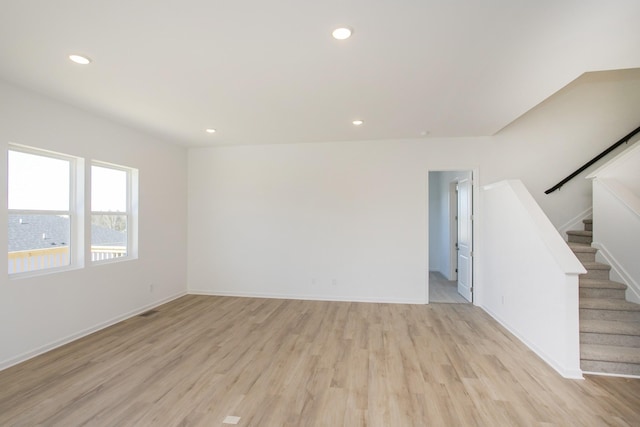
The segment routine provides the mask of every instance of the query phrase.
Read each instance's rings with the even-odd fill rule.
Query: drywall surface
[[[489,237],[484,242],[484,263],[482,283],[493,285],[483,287],[482,307],[524,342],[565,377],[581,378],[579,362],[578,282],[578,274],[587,272],[553,227],[520,180],[510,180],[483,187],[484,217],[482,234]]]
[[[131,129],[108,121],[58,102],[0,82],[0,140],[6,157],[7,144],[14,143],[40,148],[84,158],[86,163],[97,160],[139,169],[139,238],[138,259],[94,266],[87,260],[85,267],[75,270],[18,279],[8,277],[6,256],[0,267],[5,273],[0,275],[0,368],[3,368],[182,294],[186,293],[186,150]],[[6,207],[1,212],[3,223],[7,224],[6,161],[2,161],[1,193]],[[7,226],[0,233],[0,245],[7,247]]]
[[[611,278],[627,285],[626,298],[631,301],[640,303],[640,264],[638,264],[638,252],[637,243],[640,239],[640,144],[636,143],[593,173],[588,178],[592,179],[593,191],[593,246],[600,249],[597,255],[604,262],[612,266]]]
[[[443,242],[445,235],[443,228],[443,224],[442,213],[445,208],[445,194],[442,187],[442,173],[430,171],[428,176],[429,208],[428,214],[429,216],[428,232],[429,238],[429,270],[432,271],[442,272],[444,267],[444,254],[447,249],[448,245]]]
[[[558,190],[546,196],[544,192],[640,125],[637,113],[640,109],[640,69],[621,70],[586,73],[511,124],[494,137],[495,149],[491,164],[483,174],[487,183],[516,178],[522,181],[557,229],[576,228],[563,226],[569,223],[579,222],[582,218],[575,218],[590,210],[592,204],[591,183],[583,178],[623,150],[624,146],[619,148],[606,158],[590,167]],[[631,142],[640,140],[639,134]]]
[[[488,148],[485,140],[461,140],[446,141],[426,140],[404,141],[383,141],[234,147],[191,149],[189,154],[189,292],[295,298],[425,303],[428,266],[428,172],[432,165],[476,167]]]

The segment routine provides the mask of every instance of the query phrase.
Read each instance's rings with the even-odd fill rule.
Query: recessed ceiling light
[[[91,63],[92,62],[90,58],[82,55],[72,54],[73,55],[69,55],[69,59],[74,62],[81,65],[87,65]]]
[[[352,124],[356,126],[359,126],[363,124],[365,122],[362,120],[356,120],[352,121]]]
[[[352,30],[348,28],[344,27],[343,27],[335,29],[332,33],[332,35],[335,39],[340,40],[344,40],[349,38],[352,34]]]
[[[212,134],[216,132],[216,130],[212,128],[207,128],[205,131],[208,133]]]

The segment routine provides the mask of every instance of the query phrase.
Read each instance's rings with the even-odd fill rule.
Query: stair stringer
[[[631,276],[617,260],[613,257],[604,244],[598,242],[594,242],[590,245],[597,249],[596,258],[597,261],[607,264],[611,266],[610,275],[611,280],[617,281],[627,285],[627,289],[625,293],[626,300],[639,304],[640,304],[640,285]]]

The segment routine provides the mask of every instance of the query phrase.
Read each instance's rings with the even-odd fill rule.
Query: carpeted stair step
[[[609,273],[611,269],[609,265],[597,262],[581,262],[587,271],[587,273],[580,276],[581,278],[586,279],[600,279],[609,280]]]
[[[601,374],[625,375],[632,376],[640,376],[640,364],[630,364],[617,362],[597,361],[584,360],[580,363],[582,371],[586,374],[592,373]]]
[[[640,348],[625,347],[617,346],[607,346],[592,344],[586,344],[581,346],[581,360],[594,360],[614,362],[640,364]]]
[[[640,322],[629,322],[598,320],[580,320],[580,339],[581,345],[586,344],[592,344],[631,347],[640,347]]]
[[[604,320],[640,322],[640,305],[625,300],[615,299],[587,298],[580,298],[579,304],[579,308],[580,321],[589,320]]]
[[[579,291],[580,298],[594,298],[617,299],[625,300],[625,293],[627,286],[621,283],[609,280],[593,279],[586,279],[581,276],[579,280]]]
[[[590,246],[590,244],[582,243],[578,243],[570,242],[569,245],[570,248],[581,262],[595,262],[595,255],[598,250]]]
[[[604,372],[629,375],[640,375],[640,348],[615,346],[588,344],[583,344],[581,347],[581,368],[583,371],[598,372]]]
[[[593,236],[593,231],[577,230],[567,231],[568,242],[575,243],[584,243],[591,244]]]
[[[588,272],[579,276],[579,305],[581,369],[585,372],[640,376],[640,305],[625,300],[627,285],[609,280],[611,267],[596,261],[597,249],[591,246],[593,239],[593,220],[587,219],[583,221],[584,230],[567,231],[568,245]]]

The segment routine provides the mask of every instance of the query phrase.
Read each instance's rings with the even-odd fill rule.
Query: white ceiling
[[[640,0],[325,0],[315,1],[293,0],[0,0],[0,78],[101,114],[187,146],[413,138],[427,131],[429,137],[490,136],[586,71],[640,67]],[[354,28],[354,35],[344,42],[331,39],[331,30],[344,25]],[[92,58],[94,63],[84,67],[69,62],[67,55],[80,52]],[[366,122],[358,128],[350,123],[357,117]],[[203,132],[208,126],[218,129],[214,135]]]

